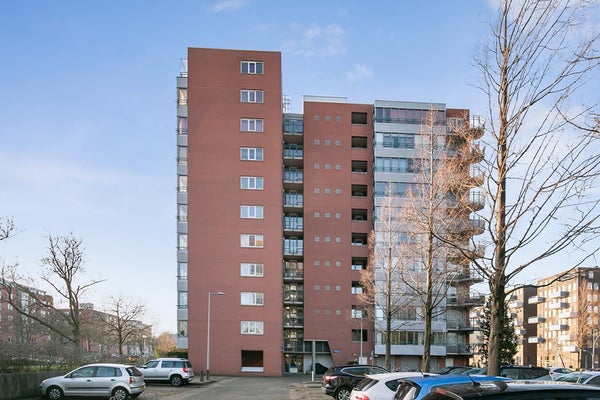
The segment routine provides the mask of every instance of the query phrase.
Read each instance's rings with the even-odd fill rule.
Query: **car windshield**
[[[587,374],[583,373],[577,373],[573,374],[570,374],[561,376],[556,379],[558,381],[569,382],[576,383],[583,382],[592,376],[592,375]]]
[[[356,387],[357,390],[363,391],[374,385],[378,382],[378,380],[370,378],[364,378],[364,379],[360,381],[358,385]]]
[[[413,400],[418,393],[417,387],[412,384],[408,382],[403,382],[398,388],[396,394],[394,398],[396,400]]]

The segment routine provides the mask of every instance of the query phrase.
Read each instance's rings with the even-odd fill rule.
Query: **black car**
[[[352,389],[364,378],[366,374],[376,374],[389,372],[387,370],[381,367],[368,365],[347,365],[343,366],[331,367],[324,373],[322,383],[322,392],[333,397],[337,400],[349,400]]]
[[[514,379],[524,380],[531,379],[537,379],[549,375],[549,370],[545,368],[536,366],[507,365],[502,365],[500,369],[500,376],[509,378]],[[473,374],[478,374],[487,375],[487,368],[483,368],[478,371],[471,371],[466,373]]]
[[[592,387],[584,385],[561,383],[550,381],[500,381],[488,382],[480,384],[474,383],[465,383],[440,386],[434,388],[421,400],[465,400],[469,399],[488,400],[563,400],[600,400],[600,387]]]

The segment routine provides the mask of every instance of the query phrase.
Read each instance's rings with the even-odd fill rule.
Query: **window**
[[[241,292],[241,305],[262,306],[264,303],[264,293],[260,292]]]
[[[184,193],[185,191],[186,193],[188,188],[187,183],[188,183],[187,179],[187,175],[179,175],[178,178],[178,192]]]
[[[261,90],[250,90],[242,89],[240,93],[240,101],[243,103],[263,103],[263,91]]]
[[[179,262],[178,265],[178,278],[181,279],[187,279],[188,275],[188,266],[187,262]]]
[[[262,248],[263,246],[263,235],[251,234],[241,234],[240,238],[241,242],[241,247],[246,248]]]
[[[188,292],[186,291],[179,291],[178,296],[178,307],[181,308],[187,308],[188,304]]]
[[[242,61],[241,64],[241,73],[244,74],[263,74],[263,62],[257,61]]]
[[[240,149],[240,159],[242,160],[255,161],[263,161],[263,148],[246,148],[244,147]]]
[[[240,274],[241,276],[250,277],[262,277],[263,275],[264,266],[263,264],[255,263],[241,263],[240,266]]]
[[[263,206],[241,205],[240,208],[240,217],[244,219],[263,219]]]
[[[178,249],[181,250],[186,250],[188,247],[188,235],[186,234],[178,234]]]
[[[263,120],[261,119],[253,119],[244,118],[240,119],[240,130],[246,132],[263,132]]]
[[[182,337],[187,337],[188,333],[188,321],[186,320],[182,320],[178,321],[178,335]]]
[[[248,190],[263,190],[263,178],[261,177],[254,177],[242,176],[240,179],[240,185],[241,189]]]
[[[241,321],[241,334],[248,335],[263,335],[264,331],[264,325],[263,321]]]
[[[179,204],[178,207],[178,212],[177,216],[179,221],[185,221],[188,219],[187,208],[187,204]]]

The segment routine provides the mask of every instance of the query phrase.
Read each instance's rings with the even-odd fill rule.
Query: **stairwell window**
[[[241,73],[244,74],[263,74],[263,66],[264,66],[263,62],[257,61],[241,61]]]
[[[263,321],[241,321],[241,334],[248,335],[263,335],[264,331],[264,325]]]
[[[242,89],[240,92],[240,101],[243,103],[263,103],[263,91],[261,90],[254,90]]]
[[[263,190],[263,177],[243,176],[241,177],[240,178],[240,188],[244,190]]]
[[[263,235],[255,234],[241,234],[240,237],[240,244],[242,248],[263,248],[264,244],[263,239]]]
[[[246,161],[263,161],[263,148],[248,148],[244,147],[240,149],[240,159]]]
[[[241,205],[240,208],[240,217],[244,219],[263,219],[263,206],[249,205]]]
[[[243,132],[263,132],[263,120],[261,119],[257,119],[244,118],[240,119],[240,130]]]
[[[264,302],[264,293],[260,292],[241,292],[241,305],[258,306],[263,306]]]

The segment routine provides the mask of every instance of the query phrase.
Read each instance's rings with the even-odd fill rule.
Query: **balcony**
[[[564,298],[568,297],[569,292],[567,291],[556,291],[549,294],[549,298],[551,299]]]
[[[555,325],[550,325],[549,328],[550,331],[564,331],[568,330],[568,325],[564,324],[553,324]]]
[[[448,355],[473,355],[473,350],[469,343],[464,343],[450,344],[450,343],[446,345],[446,351]]]
[[[293,217],[285,216],[283,221],[284,225],[284,233],[285,231],[294,232],[302,232],[303,230],[303,218],[301,217]]]
[[[545,301],[545,297],[539,296],[533,296],[528,298],[528,304],[539,304],[544,302]]]
[[[303,171],[298,169],[285,169],[284,172],[284,180],[285,182],[296,183],[302,183],[303,181]]]
[[[284,328],[302,328],[303,326],[303,317],[284,317]]]
[[[447,282],[451,285],[458,285],[470,283],[471,284],[479,283],[484,281],[482,277],[478,274],[472,271],[470,272],[452,272],[448,273],[447,278]]]
[[[551,303],[548,305],[549,309],[554,310],[565,308],[568,308],[568,303],[566,302],[553,302],[555,303]]]
[[[522,328],[520,329],[515,329],[515,335],[519,336],[523,336],[526,335],[527,331],[526,329]]]
[[[508,303],[508,307],[511,309],[518,308],[522,308],[523,306],[523,302],[521,301],[510,301],[512,302]]]
[[[532,344],[536,344],[545,343],[545,339],[542,337],[534,336],[536,337],[529,337],[527,340],[528,343]]]
[[[284,255],[292,256],[296,255],[300,256],[303,255],[303,240],[299,239],[284,239]]]
[[[284,294],[283,298],[284,304],[302,304],[303,302],[303,291],[302,289],[298,289],[296,290],[284,290]]]
[[[283,267],[283,273],[284,281],[303,281],[303,262],[287,261],[289,262],[284,262]]]
[[[558,314],[558,318],[564,319],[575,318],[579,315],[578,314],[576,311],[563,311]]]
[[[283,204],[284,208],[302,208],[303,206],[303,194],[286,192],[284,195]]]
[[[527,321],[530,324],[537,324],[542,323],[546,321],[546,319],[545,317],[537,316],[532,316],[534,317],[529,317]]]

